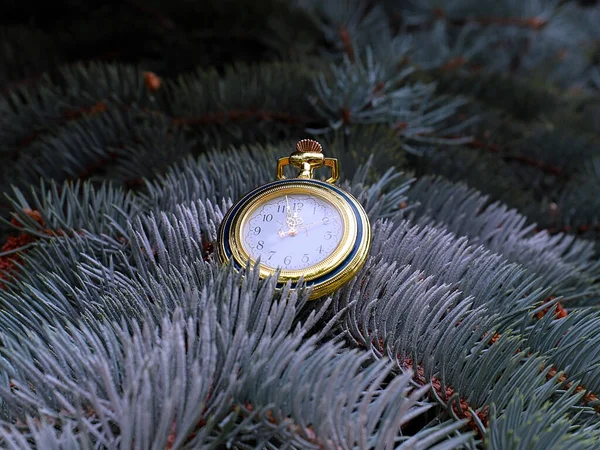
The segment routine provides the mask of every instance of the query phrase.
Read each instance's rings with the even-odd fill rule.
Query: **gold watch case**
[[[371,243],[371,227],[366,213],[358,201],[351,195],[333,184],[337,180],[338,172],[337,160],[325,157],[314,149],[320,149],[320,144],[311,140],[301,140],[297,146],[297,150],[288,158],[281,158],[278,163],[277,176],[279,180],[260,186],[244,196],[227,212],[219,229],[217,251],[221,263],[232,260],[235,267],[242,270],[248,263],[256,264],[256,260],[248,253],[243,244],[243,233],[244,227],[254,211],[272,199],[288,195],[300,194],[317,197],[331,204],[339,213],[342,219],[343,231],[341,240],[333,252],[323,261],[299,270],[290,270],[280,269],[278,283],[282,284],[290,281],[293,286],[302,278],[312,289],[309,299],[315,299],[335,291],[354,277],[366,261]],[[326,182],[312,179],[313,169],[326,166],[331,168],[331,176]],[[300,169],[299,178],[285,179],[282,167],[288,164]],[[269,266],[261,262],[259,266],[261,279],[274,275],[279,268]]]

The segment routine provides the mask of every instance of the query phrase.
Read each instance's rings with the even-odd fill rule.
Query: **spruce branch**
[[[559,234],[552,236],[545,231],[535,232],[535,225],[526,225],[526,218],[498,203],[488,204],[487,197],[460,185],[452,188],[450,183],[439,179],[421,178],[408,193],[409,199],[421,203],[411,211],[410,216],[422,224],[442,224],[457,235],[478,238],[475,242],[479,243],[511,260],[524,265],[545,278],[546,283],[556,289],[556,294],[570,296],[574,289],[578,292],[580,301],[593,301],[597,294],[592,284],[598,277],[598,263],[593,259],[594,249],[590,242],[578,240],[571,236]]]
[[[121,187],[111,183],[105,183],[97,187],[88,181],[65,182],[60,184],[52,181],[48,183],[41,181],[39,189],[32,188],[28,194],[15,187],[9,201],[13,212],[13,220],[19,228],[28,234],[40,237],[45,237],[54,234],[47,231],[51,230],[56,234],[72,234],[84,231],[96,234],[110,234],[116,224],[121,228],[126,226],[127,221],[132,219],[141,212],[141,207],[134,193],[126,191]],[[31,211],[36,211],[33,218]]]
[[[348,298],[358,298],[346,316],[344,326],[352,343],[368,349],[380,358],[396,360],[400,368],[417,370],[421,385],[430,381],[433,385],[432,395],[456,418],[469,418],[472,426],[483,435],[487,426],[487,410],[491,404],[503,410],[516,390],[529,389],[527,396],[542,394],[549,401],[563,378],[558,374],[546,380],[549,371],[542,358],[529,357],[526,352],[518,350],[522,343],[521,338],[505,333],[499,337],[494,333],[496,316],[487,316],[485,308],[471,309],[470,297],[458,303],[457,293],[452,294],[448,286],[434,284],[420,272],[411,273],[412,268],[408,265],[401,270],[394,270],[394,266],[377,265],[371,268],[347,289],[347,293],[338,299],[336,306],[343,306]],[[563,405],[556,404],[557,414],[564,415]],[[582,397],[578,393],[573,404]]]
[[[315,103],[316,111],[327,120],[330,127],[335,130],[353,124],[387,123],[395,129],[399,135],[405,139],[404,149],[411,151],[416,151],[410,144],[410,140],[419,142],[458,143],[466,142],[471,139],[446,139],[446,135],[468,126],[468,121],[460,126],[447,126],[446,121],[455,114],[460,106],[464,105],[464,100],[456,98],[435,97],[435,85],[418,83],[412,85],[405,82],[414,69],[407,67],[397,70],[395,61],[391,58],[383,63],[376,59],[372,51],[368,48],[365,58],[354,61],[347,57],[338,65],[332,65],[328,75],[323,74],[315,80],[315,88],[318,99]]]
[[[469,298],[475,307],[485,307],[490,314],[496,314],[503,328],[512,328],[528,322],[543,300],[547,298],[549,290],[543,281],[517,264],[507,262],[501,255],[495,254],[481,246],[474,245],[464,237],[458,237],[446,230],[428,226],[416,226],[407,221],[402,221],[397,223],[377,223],[374,229],[373,255],[378,263],[397,264],[401,267],[410,267],[414,270],[423,272],[423,276],[430,277],[438,283],[460,291],[460,299]]]
[[[453,71],[476,63],[478,55],[487,50],[490,45],[489,39],[482,38],[478,35],[481,31],[477,23],[467,24],[459,30],[458,36],[454,37],[449,29],[449,24],[444,21],[436,21],[431,29],[426,31],[415,31],[409,35],[413,48],[408,52],[411,62],[421,70],[429,70],[438,69],[442,71]]]
[[[331,48],[329,50],[333,58],[340,54],[345,54],[353,63],[360,51],[376,42],[382,37],[388,37],[391,31],[388,24],[384,9],[380,5],[358,0],[336,0],[328,2],[322,2],[314,0],[294,0],[290,2],[293,7],[306,13],[320,30]]]
[[[429,22],[433,18],[447,18],[452,21],[464,21],[468,20],[485,24],[494,23],[492,18],[486,20],[486,16],[493,17],[501,24],[504,19],[509,25],[512,20],[518,25],[530,26],[530,22],[544,23],[551,16],[558,4],[555,0],[536,2],[531,4],[515,1],[509,1],[498,4],[482,4],[470,1],[466,2],[458,0],[449,1],[427,0],[422,2],[410,0],[403,11],[408,24],[421,24]],[[460,22],[456,25],[464,25]]]
[[[170,316],[144,314],[128,325],[106,322],[99,329],[75,320],[65,328],[41,327],[42,334],[25,341],[3,335],[5,362],[12,375],[10,386],[1,387],[4,399],[9,397],[21,407],[12,414],[38,416],[36,405],[45,404],[42,420],[51,420],[54,424],[79,422],[83,428],[79,431],[98,442],[143,445],[157,442],[193,448],[202,442],[216,446],[225,441],[246,441],[245,435],[255,435],[261,420],[257,413],[250,422],[241,421],[235,429],[225,425],[241,411],[235,407],[251,404],[256,411],[266,406],[271,412],[265,420],[286,423],[272,431],[272,435],[304,446],[307,442],[343,442],[363,448],[388,448],[398,439],[392,429],[400,429],[403,415],[408,420],[429,407],[418,403],[424,391],[409,388],[410,376],[400,377],[382,387],[382,383],[392,366],[384,362],[373,364],[370,370],[359,370],[371,357],[343,351],[339,345],[325,345],[316,350],[310,340],[302,344],[302,336],[320,317],[314,317],[300,327],[291,328],[295,312],[296,294],[286,290],[281,295],[281,305],[267,301],[275,292],[273,279],[256,292],[258,277],[248,270],[243,278],[229,269],[223,278],[223,271],[204,266],[217,277],[206,279],[213,286],[186,297],[190,301],[171,311]],[[156,301],[171,301],[182,296],[166,296],[165,285],[154,283],[144,285],[129,282],[114,287],[103,296],[118,296],[122,301],[145,290]],[[407,440],[407,447],[427,448],[456,429],[457,425],[445,425],[418,434]],[[357,411],[361,412],[351,420],[364,421],[372,437],[341,435],[336,431]],[[290,409],[286,407],[290,389],[297,392],[297,386],[314,387],[300,403]],[[185,287],[187,275],[174,270],[170,278],[165,272],[159,277],[177,290]],[[325,391],[344,408],[334,408],[334,416],[321,407]],[[25,351],[35,356],[39,367],[33,367],[18,357]],[[90,271],[86,272],[114,280],[114,275],[107,272]],[[390,425],[381,435],[376,426],[382,420]],[[340,362],[348,371],[331,364],[332,358],[343,358]],[[74,381],[86,378],[90,384],[83,388]],[[319,424],[311,435],[307,436],[309,423]],[[428,439],[429,445],[418,445],[421,437]],[[404,403],[404,414],[398,415],[398,405]],[[309,407],[309,399],[315,399],[314,407]],[[466,442],[470,436],[464,435],[460,440]],[[210,339],[217,333],[222,339]],[[161,398],[170,399],[167,406]],[[223,295],[239,291],[239,295]],[[260,379],[264,385],[256,389]],[[280,383],[289,376],[289,383]],[[297,376],[311,378],[304,381]]]
[[[214,70],[199,70],[165,85],[164,98],[166,113],[173,118],[178,125],[216,125],[243,120],[254,119],[302,125],[311,121],[310,108],[305,97],[309,89],[311,69],[298,64],[273,63],[253,66],[243,65],[228,67],[223,78]],[[295,86],[294,91],[287,88],[291,85]]]
[[[561,416],[562,412],[573,406],[579,396],[573,394],[573,388],[563,393],[557,402],[561,404],[562,409],[556,408],[556,403],[549,403],[536,396],[530,402],[526,402],[524,397],[520,392],[516,392],[507,407],[505,414],[499,415],[496,409],[492,407],[490,429],[488,435],[488,449],[502,449],[517,445],[522,445],[523,441],[515,436],[526,436],[525,440],[529,448],[542,449],[555,447],[564,448],[585,449],[590,448],[590,443],[597,439],[598,433],[598,426],[584,427],[580,428],[577,433],[572,433],[572,423]],[[523,417],[519,421],[513,420],[519,416]]]
[[[115,101],[122,104],[136,104],[142,108],[152,103],[151,97],[148,93],[143,78],[135,67],[127,65],[97,64],[90,63],[62,67],[55,80],[46,74],[35,87],[23,88],[10,92],[2,101],[3,122],[6,127],[0,131],[3,143],[12,152],[21,143],[29,143],[36,137],[51,129],[48,124],[56,124],[80,117],[86,113],[101,112],[106,106],[105,102]]]
[[[597,350],[599,346],[594,330],[594,325],[599,320],[597,314],[585,314],[581,311],[574,311],[567,315],[559,318],[548,315],[533,323],[526,331],[527,344],[533,352],[547,355],[550,363],[554,366],[555,370],[564,373],[564,382],[578,385],[576,390],[585,392],[584,400],[597,408],[598,396],[600,392],[600,375]]]

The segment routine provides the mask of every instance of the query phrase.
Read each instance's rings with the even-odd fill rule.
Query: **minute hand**
[[[294,235],[298,233],[294,227],[286,232],[281,232],[278,234],[282,237],[289,235]],[[322,221],[318,221],[310,223],[305,225],[301,224],[298,225],[298,228],[307,228],[314,225],[322,224],[325,223],[321,220]]]
[[[329,219],[328,217],[324,217],[324,218],[318,221],[313,222],[305,225],[300,225],[299,229],[300,228],[304,228],[306,232],[307,237],[308,235],[308,228],[314,225],[325,224],[329,221],[326,222],[325,219]]]
[[[307,228],[314,225],[319,224],[323,224],[325,223],[322,218],[322,220],[317,221],[304,225],[300,225],[301,228]]]
[[[285,196],[286,204],[286,216],[287,218],[291,218],[293,214],[292,213],[289,203],[289,201],[287,195]]]

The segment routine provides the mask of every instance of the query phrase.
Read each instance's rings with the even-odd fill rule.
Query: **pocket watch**
[[[249,263],[259,264],[260,278],[278,274],[279,287],[289,281],[293,288],[301,278],[312,288],[310,299],[318,298],[333,292],[351,279],[365,263],[371,243],[371,229],[368,217],[363,207],[352,195],[334,184],[339,179],[338,159],[324,157],[321,146],[317,141],[306,139],[297,142],[296,149],[289,157],[280,158],[277,165],[277,180],[258,187],[245,195],[228,210],[219,229],[217,251],[221,262],[231,261],[239,271]],[[321,181],[313,178],[313,171],[322,167],[328,168],[331,174],[327,180]],[[298,170],[297,178],[285,178],[284,169],[288,165]]]

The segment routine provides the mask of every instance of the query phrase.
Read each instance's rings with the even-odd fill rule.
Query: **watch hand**
[[[277,232],[280,237],[284,237],[290,235],[296,235],[298,231],[296,229],[297,227],[304,228],[308,232],[307,228],[315,225],[327,223],[329,221],[329,217],[324,217],[320,220],[304,225],[303,223],[303,219],[297,216],[295,212],[293,217],[286,221],[289,228],[288,232],[281,229]],[[281,225],[285,225],[282,222],[278,221]]]
[[[298,213],[296,212],[292,212],[292,211],[289,205],[289,200],[287,196],[288,195],[285,196],[286,202],[286,223],[290,230],[294,230],[296,226],[300,223],[302,223],[302,219],[298,218]]]
[[[323,217],[321,220],[317,221],[304,225],[301,226],[301,228],[304,228],[306,232],[307,237],[308,235],[308,228],[312,226],[320,224],[324,224],[328,223],[330,218],[326,216],[327,217]]]
[[[318,221],[313,222],[305,225],[302,225],[302,227],[307,228],[314,225],[318,224],[322,224],[326,222],[323,221],[327,218],[325,216],[324,218]]]
[[[289,218],[293,215],[292,214],[291,209],[289,205],[289,201],[287,195],[285,196],[286,202],[286,217]]]
[[[281,229],[278,233],[280,237],[290,236],[294,236],[298,234],[298,231],[294,228],[286,232],[283,232]]]
[[[286,221],[285,225],[288,227],[288,231],[283,231],[281,228],[278,232],[279,237],[284,237],[287,235],[294,235],[298,233],[295,229],[299,222],[297,217],[297,213],[292,213],[289,203],[288,195],[285,196],[286,204]],[[281,221],[277,221],[279,224],[284,225]],[[301,218],[300,221],[301,224]]]
[[[287,231],[284,231],[280,229],[277,234],[281,237],[290,236],[294,236],[298,234],[298,230],[295,228],[291,228]]]
[[[301,218],[299,223],[298,218],[292,217],[291,217],[286,220],[286,224],[288,228],[288,231],[283,231],[283,227],[278,230],[278,235],[283,238],[284,237],[288,235],[296,235],[297,233],[296,227],[300,222],[301,224]],[[285,225],[282,222],[278,221],[281,225]]]
[[[323,220],[327,218],[324,218],[319,221],[317,221],[304,225],[302,225],[301,218],[298,224],[299,226],[300,224],[300,228],[303,228],[308,232],[307,228],[316,225],[325,223]],[[280,229],[279,233],[280,237],[283,237],[287,235],[295,235],[297,234],[297,230],[293,226],[289,231],[285,232],[284,232]]]

